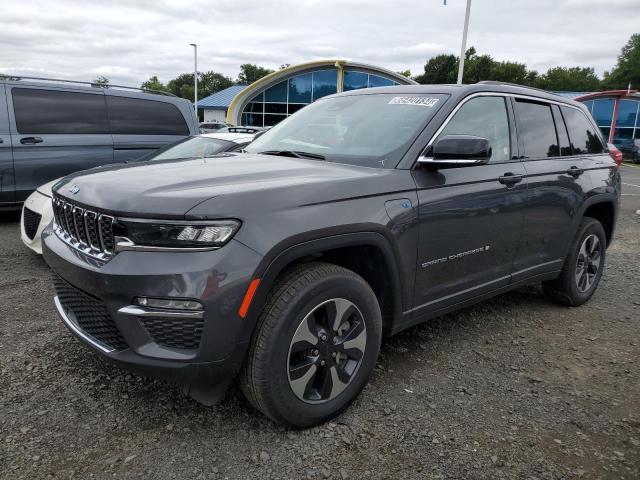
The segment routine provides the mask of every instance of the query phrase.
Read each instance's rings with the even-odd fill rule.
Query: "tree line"
[[[519,84],[554,91],[594,91],[612,89],[626,89],[630,83],[633,88],[640,89],[640,34],[633,34],[622,49],[615,65],[599,79],[592,67],[552,67],[542,74],[529,68],[523,63],[511,61],[499,61],[487,54],[479,54],[473,46],[466,50],[463,83],[470,84],[485,80],[492,80]],[[274,71],[254,64],[242,64],[238,77],[234,79],[214,71],[198,72],[198,98],[203,98],[233,85],[249,85]],[[452,54],[440,54],[429,59],[424,66],[424,71],[420,74],[412,77],[409,69],[400,73],[422,84],[456,83],[459,57]],[[160,91],[165,91],[190,100],[194,98],[194,73],[184,73],[164,84],[154,75],[141,84],[141,88]],[[100,77],[93,81],[96,85],[108,87],[109,81],[104,77]],[[290,64],[284,64],[279,68],[285,68]]]
[[[473,46],[465,52],[463,83],[474,83],[485,80],[493,80],[514,83],[554,91],[594,91],[612,89],[626,89],[630,83],[636,88],[640,88],[640,34],[634,34],[622,49],[615,66],[609,71],[604,72],[603,79],[599,78],[592,67],[554,67],[541,74],[534,70],[528,69],[525,64],[511,61],[498,61],[488,54],[479,55]],[[455,83],[457,79],[459,56],[442,54],[432,58],[425,64],[423,73],[413,78],[421,84]]]

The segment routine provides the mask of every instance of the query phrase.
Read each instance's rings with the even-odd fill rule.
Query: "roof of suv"
[[[91,91],[102,90],[106,92],[110,91],[133,92],[145,94],[160,95],[176,98],[180,98],[170,92],[128,86],[111,84],[104,86],[91,82],[62,79],[52,79],[41,77],[14,77],[7,75],[5,76],[0,76],[0,83],[6,83],[14,85],[25,86],[50,87],[64,89],[78,89]]]
[[[464,85],[450,84],[407,85],[388,87],[379,87],[357,90],[353,90],[336,95],[355,95],[384,93],[405,94],[433,94],[437,93],[442,94],[448,94],[456,98],[462,98],[474,93],[483,92],[489,92],[504,93],[530,96],[576,106],[582,108],[583,104],[547,91],[535,88],[500,82],[487,81],[474,84],[462,84]]]

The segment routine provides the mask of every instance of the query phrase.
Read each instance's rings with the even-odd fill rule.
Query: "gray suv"
[[[274,420],[290,426],[307,427],[332,418],[348,406],[365,385],[378,356],[381,339],[432,318],[529,283],[541,283],[549,298],[576,307],[592,297],[604,270],[606,249],[612,239],[620,194],[620,174],[596,125],[583,105],[539,90],[491,83],[461,86],[403,86],[361,90],[325,97],[278,124],[239,153],[203,158],[113,166],[69,176],[54,186],[55,221],[43,235],[45,259],[54,272],[56,310],[71,331],[101,356],[133,371],[182,383],[193,397],[208,405],[218,400],[235,377],[252,405]]]
[[[57,80],[0,78],[0,209],[16,208],[39,186],[70,173],[101,165],[129,161],[171,142],[200,133],[192,106],[189,101],[161,92],[152,92],[117,86],[103,88],[86,83]]]

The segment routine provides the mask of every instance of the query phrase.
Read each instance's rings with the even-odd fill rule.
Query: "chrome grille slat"
[[[85,228],[87,233],[87,237],[88,243],[90,247],[96,250],[101,250],[101,246],[97,228],[97,221],[98,215],[94,212],[85,209],[84,216]]]
[[[84,209],[79,207],[73,207],[72,213],[76,235],[77,240],[86,245],[88,245],[87,236],[84,223]]]
[[[115,245],[113,231],[114,217],[91,210],[80,207],[55,195],[52,201],[55,224],[55,231],[58,237],[76,249],[104,261],[113,255]]]
[[[113,254],[114,244],[112,229],[114,218],[110,216],[106,215],[100,214],[98,218],[98,229],[101,246],[103,251],[108,254]]]
[[[69,204],[65,202],[63,205],[63,210],[64,224],[66,228],[66,230],[70,236],[75,237],[73,233],[74,229],[73,227],[73,223],[71,213],[71,208],[72,208],[71,204]]]

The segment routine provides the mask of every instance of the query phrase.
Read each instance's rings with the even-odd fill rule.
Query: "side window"
[[[556,104],[552,106],[553,115],[556,127],[560,149],[560,156],[568,156],[572,155],[568,135],[567,129],[559,108]]]
[[[591,123],[587,119],[583,112],[575,108],[567,107],[561,107],[562,112],[567,126],[573,155],[590,154],[596,154],[603,153],[604,147],[600,137]]]
[[[112,134],[164,135],[189,135],[189,129],[181,112],[173,104],[151,100],[107,95],[107,105]]]
[[[508,161],[510,157],[510,141],[509,126],[505,101],[504,97],[492,96],[474,98],[463,104],[448,123],[439,136],[452,135],[472,135],[488,139],[492,149],[491,163]]]
[[[559,150],[555,127],[550,106],[549,104],[519,100],[517,98],[516,102],[517,128],[518,136],[524,151],[522,156],[527,159],[533,159],[559,156]]]
[[[109,134],[104,95],[100,94],[82,93],[38,89],[18,88],[11,89],[17,131],[21,134]]]

